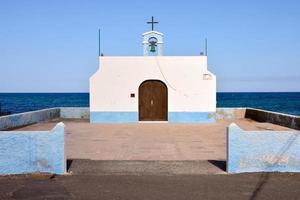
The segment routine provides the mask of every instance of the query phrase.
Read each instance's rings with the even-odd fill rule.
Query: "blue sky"
[[[88,79],[98,68],[98,28],[102,28],[102,50],[105,55],[142,55],[141,34],[151,28],[146,23],[152,15],[160,22],[155,29],[165,34],[165,55],[197,55],[204,50],[204,40],[208,37],[208,49],[209,69],[217,75],[218,91],[300,91],[300,1],[286,0],[254,0],[250,1],[240,0],[233,1],[201,0],[170,1],[166,0],[139,1],[63,0],[0,0],[0,92],[88,92]]]

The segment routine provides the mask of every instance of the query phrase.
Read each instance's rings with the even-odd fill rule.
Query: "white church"
[[[132,123],[152,121],[158,122],[181,123],[202,123],[215,122],[214,116],[216,109],[216,76],[208,70],[207,63],[207,55],[191,56],[163,56],[164,34],[153,30],[154,21],[152,16],[152,21],[147,23],[152,23],[152,30],[143,34],[142,35],[143,56],[99,56],[99,69],[90,79],[90,123]]]

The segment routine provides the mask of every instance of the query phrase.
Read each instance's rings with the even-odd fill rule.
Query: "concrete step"
[[[68,172],[72,174],[79,175],[86,175],[90,174],[99,175],[186,175],[209,174],[226,174],[226,162],[222,161],[208,160],[210,161],[203,160],[169,161],[142,161],[138,160],[134,161],[122,160],[94,160],[77,159],[73,160],[68,160]]]

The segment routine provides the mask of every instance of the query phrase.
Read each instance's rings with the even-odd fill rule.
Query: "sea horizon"
[[[90,93],[88,92],[0,92],[0,94],[59,94],[63,93],[62,94],[83,93]],[[219,93],[300,93],[300,91],[243,91],[239,92],[235,91],[231,92],[230,91],[227,91],[223,92],[216,92]]]
[[[56,107],[89,107],[89,92],[8,92],[2,92],[0,95],[0,104],[2,112],[8,112],[13,114],[18,113]],[[217,92],[217,107],[249,107],[288,114],[300,116],[300,92]]]

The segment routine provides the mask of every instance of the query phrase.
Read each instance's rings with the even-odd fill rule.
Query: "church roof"
[[[142,34],[143,36],[146,35],[153,33],[163,36],[163,33],[155,31],[149,31],[147,32],[146,32]]]

